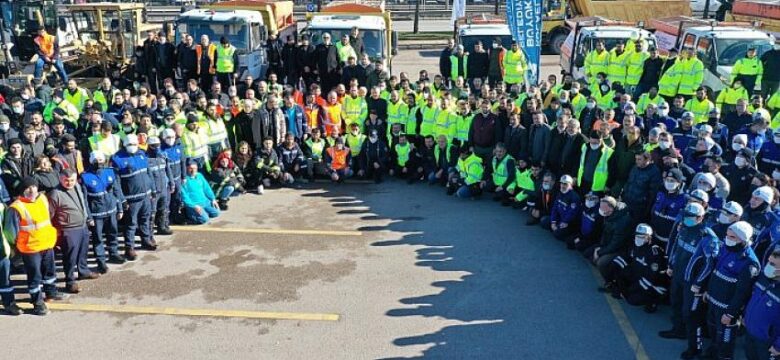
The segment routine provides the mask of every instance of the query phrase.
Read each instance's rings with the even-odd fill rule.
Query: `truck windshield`
[[[585,45],[579,48],[578,55],[585,57],[590,51],[594,50],[598,41],[604,41],[605,47],[609,52],[620,42],[625,43],[630,40],[626,38],[598,38],[592,37],[585,40]],[[648,48],[657,46],[655,39],[646,39],[648,44]],[[627,51],[629,48],[627,45],[625,48]]]
[[[200,43],[200,39],[202,35],[207,35],[212,43],[219,43],[221,37],[225,36],[236,49],[246,51],[248,47],[250,31],[248,26],[244,23],[202,22],[183,21],[177,24],[177,34],[187,33],[192,36],[195,43]]]
[[[771,50],[773,46],[768,39],[716,39],[715,42],[718,59],[718,65],[725,66],[733,66],[738,59],[745,57],[748,47],[755,46],[757,53],[757,57],[761,57],[766,51]]]
[[[365,53],[368,54],[370,59],[375,60],[384,56],[384,51],[385,47],[384,32],[380,30],[364,30],[360,29],[360,34],[363,40]],[[322,35],[326,33],[330,34],[332,43],[336,43],[339,42],[343,34],[349,34],[350,29],[310,29],[310,43],[316,46],[322,42]]]
[[[467,36],[461,36],[460,39],[461,44],[464,46],[465,51],[474,51],[474,46],[478,40],[482,42],[483,47],[486,51],[492,48],[493,40],[497,37],[501,39],[502,46],[508,50],[511,46],[512,39],[511,35],[469,35]]]

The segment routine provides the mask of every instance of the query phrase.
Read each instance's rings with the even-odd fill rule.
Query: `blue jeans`
[[[471,186],[465,185],[461,185],[463,186],[460,186],[456,193],[456,196],[460,198],[470,198],[474,195],[471,189]]]
[[[22,254],[27,280],[28,290],[31,295],[33,304],[42,304],[44,299],[40,295],[41,287],[46,294],[56,294],[57,290],[55,284],[57,280],[53,248],[35,253]]]
[[[68,83],[68,76],[65,70],[61,59],[57,58],[52,65],[54,66],[63,83]],[[34,74],[34,79],[41,79],[45,62],[40,56],[35,65]]]
[[[226,185],[228,186],[223,187],[221,191],[219,192],[218,197],[221,200],[226,200],[234,193],[235,189],[235,187],[230,185]]]
[[[206,224],[210,218],[216,218],[220,213],[219,209],[213,207],[211,203],[204,204],[198,204],[202,209],[201,213],[199,214],[195,211],[195,207],[185,207],[185,215],[189,221],[195,224]]]
[[[77,280],[74,274],[76,270],[80,276],[88,276],[91,272],[87,264],[87,259],[89,244],[89,232],[86,226],[78,228],[63,229],[60,234],[60,245],[62,250],[63,262],[63,270],[65,274],[66,284],[74,284]]]
[[[13,296],[14,289],[11,283],[10,276],[11,263],[10,258],[4,258],[0,260],[0,296],[6,297],[7,295]]]

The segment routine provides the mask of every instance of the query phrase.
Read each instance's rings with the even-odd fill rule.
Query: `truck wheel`
[[[549,48],[553,55],[560,55],[561,51],[561,48],[565,41],[568,35],[569,34],[561,32],[557,32],[552,34],[550,38],[549,44]]]

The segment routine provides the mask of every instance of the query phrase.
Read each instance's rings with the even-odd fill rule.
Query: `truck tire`
[[[568,36],[567,32],[557,31],[550,35],[549,45],[549,49],[552,54],[556,55],[560,55],[562,46]]]

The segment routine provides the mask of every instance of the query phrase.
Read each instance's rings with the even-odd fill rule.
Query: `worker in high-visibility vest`
[[[76,81],[72,79],[70,79],[67,84],[67,89],[63,91],[64,99],[74,105],[79,111],[83,111],[85,105],[88,100],[90,100],[90,94],[85,88],[79,87]]]
[[[197,62],[196,71],[199,77],[200,88],[205,89],[210,89],[213,82],[213,79],[216,72],[215,66],[215,62],[217,46],[210,42],[208,35],[203,34],[201,37],[201,43],[195,47]],[[200,166],[199,169],[203,169]]]
[[[107,111],[109,103],[112,103],[114,98],[116,94],[121,93],[118,89],[113,86],[110,78],[105,78],[101,81],[101,85],[92,93],[92,97],[95,104],[102,104],[102,111]]]
[[[764,70],[762,61],[757,57],[757,53],[755,45],[750,45],[744,58],[737,60],[731,72],[731,79],[732,83],[735,79],[739,78],[747,92],[751,96],[756,87],[761,87],[761,82]]]
[[[201,171],[210,171],[205,167],[209,166],[208,155],[209,150],[208,145],[209,138],[205,129],[200,127],[199,123],[200,123],[198,116],[194,113],[189,113],[187,116],[187,122],[186,127],[181,136],[185,164],[192,161],[198,164],[198,169]]]
[[[233,85],[238,75],[238,56],[237,49],[231,45],[227,37],[223,36],[220,41],[220,45],[216,47],[215,62],[215,67],[217,80],[221,85],[223,89],[229,89],[231,85]]]
[[[99,151],[106,155],[109,158],[115,154],[121,147],[121,141],[119,136],[112,133],[113,127],[111,123],[107,121],[103,121],[100,126],[100,133],[92,135],[88,139],[91,151]]]
[[[697,58],[693,49],[691,48],[686,48],[683,52],[682,68],[680,70],[680,81],[677,94],[683,96],[686,100],[690,99],[694,96],[695,92],[702,84],[704,77],[704,66],[701,60]]]
[[[448,188],[447,193],[450,195],[454,194],[461,198],[470,198],[481,194],[481,183],[483,179],[484,170],[482,160],[479,156],[473,153],[469,147],[464,147],[460,149],[460,154],[456,166],[457,172],[453,174],[447,186]]]
[[[212,103],[207,106],[205,120],[205,128],[208,139],[208,148],[209,152],[212,156],[216,156],[229,147],[227,129],[222,117],[217,114],[217,105]]]
[[[493,200],[503,202],[510,198],[511,194],[507,191],[510,185],[515,182],[515,159],[507,153],[506,146],[502,143],[497,143],[494,148],[494,155],[486,168],[487,172],[486,176],[487,180],[483,181],[481,186],[485,191],[494,192]]]
[[[22,256],[27,274],[26,280],[33,307],[32,313],[36,315],[45,315],[49,312],[43,300],[62,300],[63,296],[58,291],[56,285],[57,278],[56,274],[54,248],[57,241],[57,231],[51,223],[48,198],[42,193],[38,193],[38,182],[33,177],[24,177],[17,187],[19,196],[9,207],[4,220],[3,231],[9,242],[15,245],[17,253]]]
[[[451,65],[450,72],[450,81],[454,82],[459,77],[468,78],[467,65],[468,67],[468,53],[464,53],[464,47],[462,44],[457,46],[456,52],[450,56],[450,61]]]
[[[627,63],[626,80],[624,86],[628,94],[634,94],[637,86],[639,83],[642,76],[645,62],[650,56],[648,52],[644,50],[642,42],[639,41],[635,43],[634,51],[628,55]]]
[[[606,49],[603,41],[599,40],[596,44],[595,49],[589,52],[586,56],[584,63],[585,74],[590,85],[596,82],[596,78],[599,73],[607,73],[609,64],[610,54]]]
[[[342,106],[343,110],[342,111],[346,128],[350,128],[352,124],[358,124],[359,129],[363,129],[365,121],[368,115],[368,106],[365,97],[359,95],[357,86],[351,86],[349,95],[344,98]]]
[[[673,103],[674,98],[677,94],[680,83],[682,67],[682,59],[677,56],[677,52],[674,48],[670,50],[670,56],[665,61],[663,68],[666,69],[661,76],[658,83],[658,92],[664,99],[668,103]]]
[[[722,114],[726,114],[734,110],[738,101],[743,100],[747,101],[749,98],[747,90],[743,87],[740,79],[735,79],[732,84],[733,86],[722,89],[716,100],[716,106],[720,109]]]
[[[387,104],[387,118],[386,120],[390,128],[392,124],[399,123],[406,127],[407,123],[407,117],[409,112],[409,108],[407,104],[400,100],[400,95],[398,91],[394,90],[390,93],[390,98]]]
[[[625,50],[625,46],[622,42],[618,42],[614,48],[610,51],[609,58],[609,62],[607,68],[607,78],[613,83],[619,83],[625,86],[627,75],[627,68],[629,53]]]
[[[350,39],[349,34],[345,33],[342,37],[340,42],[336,43],[336,51],[339,59],[339,63],[343,65],[347,63],[347,62],[350,57],[359,58],[354,48],[350,43]]]
[[[69,79],[61,59],[58,41],[56,36],[48,34],[46,30],[35,21],[29,31],[37,31],[37,36],[33,39],[38,57],[34,70],[34,79],[39,83],[43,74],[43,67],[47,64],[55,68],[63,83],[67,83]]]
[[[696,91],[696,96],[685,103],[685,110],[692,112],[694,115],[694,125],[696,125],[705,122],[709,119],[709,114],[711,110],[715,108],[715,104],[707,98],[706,88],[700,87]]]
[[[525,54],[516,41],[513,41],[510,50],[505,53],[503,60],[503,64],[505,72],[503,81],[506,85],[507,89],[510,89],[514,85],[521,85],[524,81],[525,73],[528,68],[527,60]]]

